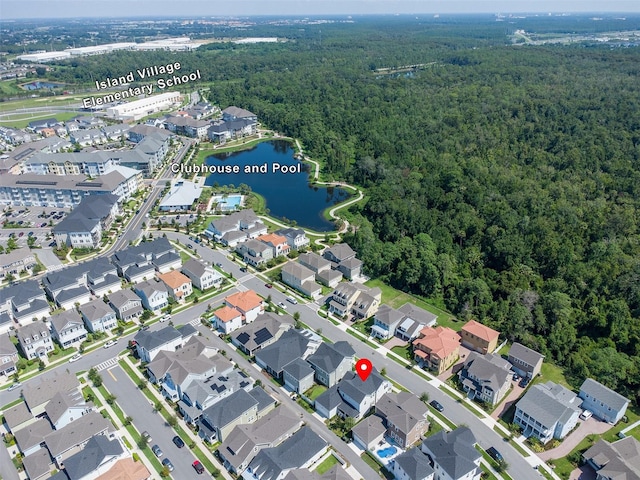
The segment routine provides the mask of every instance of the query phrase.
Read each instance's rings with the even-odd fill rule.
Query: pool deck
[[[394,458],[403,453],[403,449],[398,446],[394,444],[389,443],[385,438],[383,441],[379,443],[371,453],[385,466],[389,465]],[[385,457],[381,457],[378,453],[379,451],[391,447],[396,448],[396,452],[391,455]]]

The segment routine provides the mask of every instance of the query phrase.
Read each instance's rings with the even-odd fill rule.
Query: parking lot
[[[51,226],[60,222],[67,214],[69,209],[43,207],[13,207],[10,209],[6,206],[0,217],[2,224],[0,227],[0,241],[4,246],[10,238],[14,238],[17,242],[19,247],[27,247],[27,242],[29,237],[34,237],[35,241],[34,246],[46,248],[52,241],[50,236],[51,232]]]

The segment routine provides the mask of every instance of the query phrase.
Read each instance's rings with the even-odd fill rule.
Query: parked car
[[[16,389],[21,387],[23,385],[19,382],[17,382],[13,384],[6,390],[8,391],[12,391]]]
[[[157,445],[153,445],[152,450],[153,452],[158,458],[163,456],[163,453],[160,447],[156,444]]]
[[[109,348],[117,344],[118,342],[118,340],[116,339],[114,340],[110,340],[106,342],[103,346],[103,348]]]
[[[79,360],[83,356],[79,353],[76,353],[70,358],[69,363],[73,363]]]
[[[147,431],[143,431],[145,432],[142,432],[141,436],[145,438],[148,442],[151,442],[152,440],[151,436]]]
[[[486,450],[487,454],[497,462],[500,462],[504,460],[503,457],[500,453],[496,448],[493,446]]]
[[[520,378],[520,376],[516,373],[513,374],[513,379],[514,381],[518,381]]]
[[[530,379],[525,377],[526,378],[522,378],[519,383],[519,386],[523,388],[527,387],[530,381]]]
[[[217,267],[221,268],[223,267],[222,263],[218,262],[216,264]]]
[[[440,403],[435,400],[432,400],[429,404],[436,410],[439,412],[441,412],[445,409],[444,408]]]
[[[198,474],[203,474],[205,470],[203,465],[201,464],[199,460],[195,460],[192,465]]]
[[[241,267],[240,270],[241,272],[246,273],[248,271],[247,267]]]
[[[281,308],[286,310],[287,308],[287,307],[283,302],[279,302],[277,305]]]
[[[159,321],[162,322],[164,322],[171,319],[171,315],[167,314],[166,314],[162,316]]]
[[[581,420],[585,421],[592,417],[593,414],[594,413],[589,410],[583,410],[579,417]]]
[[[265,287],[270,289],[271,288],[274,286],[270,283],[267,283],[266,282]]]
[[[184,441],[178,436],[176,436],[178,435],[174,436],[172,440],[175,445],[179,448],[183,448],[185,445]]]
[[[168,471],[171,472],[174,470],[174,467],[171,461],[167,458],[166,458],[162,460],[162,465],[167,468]]]
[[[290,296],[285,299],[290,303],[295,305],[298,304],[297,300],[294,298]]]

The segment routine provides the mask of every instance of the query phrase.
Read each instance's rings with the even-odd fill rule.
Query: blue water
[[[378,450],[377,453],[380,458],[386,458],[393,455],[397,452],[397,448],[395,446],[391,446],[386,448]]]
[[[220,203],[224,203],[230,207],[236,207],[240,204],[241,200],[241,196],[239,195],[233,195],[228,197]]]
[[[282,219],[294,220],[297,225],[319,231],[332,231],[334,227],[333,223],[324,219],[322,211],[349,198],[350,194],[344,189],[336,187],[319,187],[309,185],[309,165],[301,163],[293,157],[294,152],[287,141],[262,142],[252,149],[233,153],[213,155],[205,160],[206,165],[227,166],[240,166],[240,173],[211,173],[206,180],[206,185],[232,185],[237,186],[243,183],[265,198],[270,215]],[[273,172],[273,164],[302,169],[299,173],[289,173]],[[245,173],[244,167],[262,167],[266,165],[266,173]]]

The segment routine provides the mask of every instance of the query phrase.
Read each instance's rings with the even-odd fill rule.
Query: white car
[[[69,363],[73,363],[81,359],[82,357],[83,356],[79,353],[75,353],[69,360]]]
[[[118,342],[117,338],[116,340],[110,340],[103,345],[103,348],[110,348],[112,346],[117,344]]]
[[[592,417],[593,414],[594,413],[589,410],[583,410],[579,417],[581,420],[585,421]]]
[[[171,319],[171,315],[167,314],[166,314],[162,316],[159,321],[162,322],[164,322]]]
[[[16,389],[21,387],[23,385],[19,382],[13,384],[6,390],[8,391],[12,391]]]
[[[282,302],[280,302],[276,305],[281,308],[285,310],[287,309],[287,306]]]

